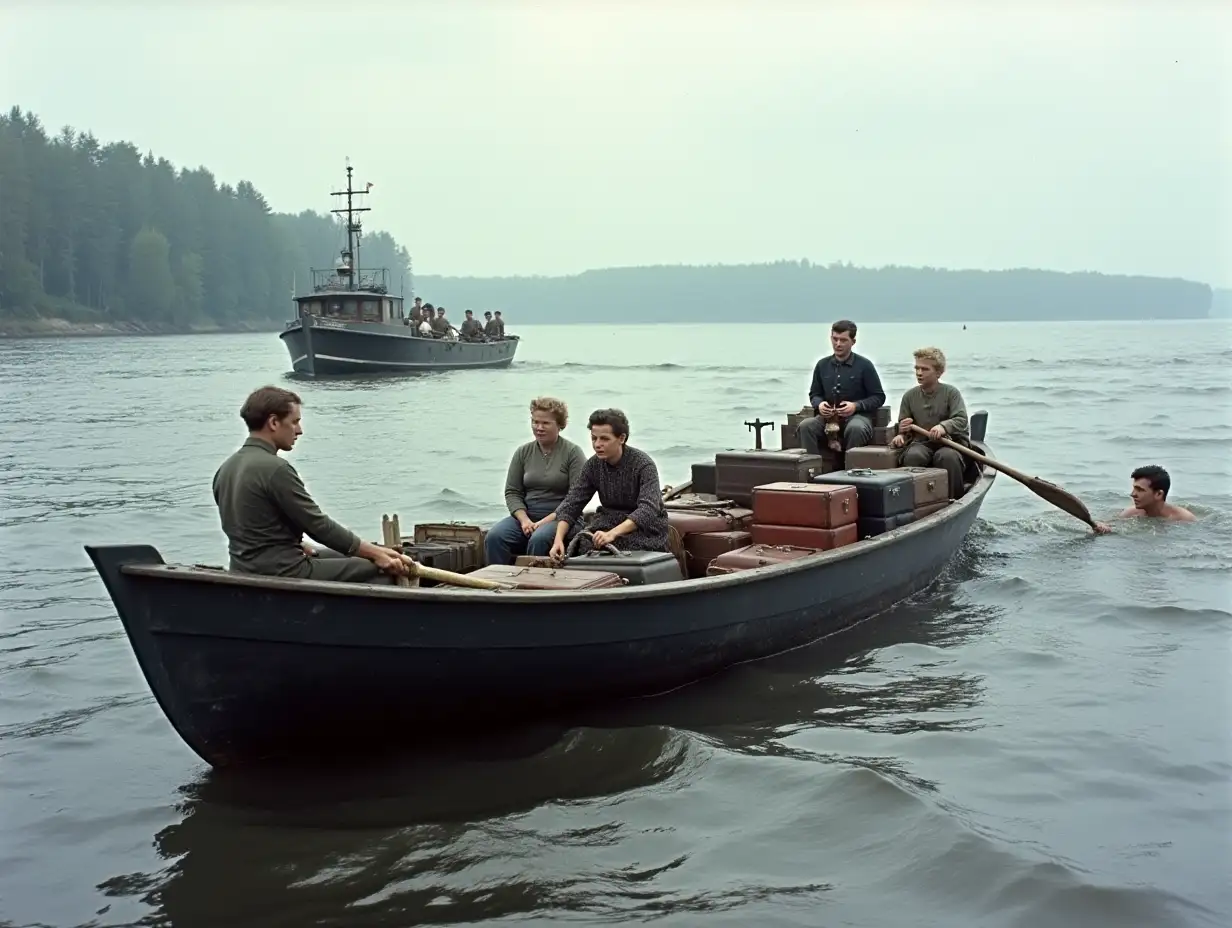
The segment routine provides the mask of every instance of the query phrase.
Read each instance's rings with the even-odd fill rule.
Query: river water
[[[1174,474],[1173,498],[1201,516],[1197,524],[1124,523],[1102,538],[1000,477],[966,546],[935,587],[849,636],[723,675],[636,710],[596,714],[591,725],[480,739],[456,758],[418,756],[413,731],[389,732],[406,753],[393,761],[269,778],[212,774],[177,738],[151,698],[83,543],[151,542],[171,561],[224,563],[225,551],[208,488],[215,467],[244,437],[237,412],[246,391],[264,382],[291,383],[305,398],[305,434],[292,458],[325,511],[376,539],[382,512],[398,512],[402,521],[498,518],[508,453],[528,436],[526,402],[541,392],[566,398],[579,421],[596,405],[621,405],[632,418],[632,443],[652,453],[669,484],[717,449],[751,447],[745,419],[781,420],[805,401],[811,364],[826,348],[827,326],[518,327],[524,343],[511,370],[315,384],[287,380],[288,357],[275,335],[0,341],[0,925],[389,926],[486,923],[813,926],[1221,926],[1232,923],[1232,686],[1232,326],[1227,322],[866,326],[856,347],[877,361],[893,404],[911,382],[911,348],[938,343],[971,407],[990,410],[989,439],[998,457],[1076,491],[1099,516],[1124,507],[1133,466],[1160,462]]]

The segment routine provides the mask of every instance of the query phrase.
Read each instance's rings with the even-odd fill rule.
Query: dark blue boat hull
[[[211,765],[245,764],[405,746],[431,732],[547,716],[571,706],[663,693],[738,664],[789,650],[850,627],[919,591],[935,581],[971,529],[995,475],[989,470],[962,500],[926,519],[843,549],[774,567],[676,583],[574,593],[500,592],[437,588],[413,589],[238,576],[218,569],[165,566],[157,550],[147,546],[86,547],[112,598],[146,679],[168,718],[186,743]]]
[[[357,323],[303,316],[280,333],[291,359],[293,372],[302,376],[316,377],[397,372],[410,373],[460,369],[486,369],[508,367],[513,361],[519,342],[516,336],[488,342],[451,341],[416,336],[409,326],[373,322]]]

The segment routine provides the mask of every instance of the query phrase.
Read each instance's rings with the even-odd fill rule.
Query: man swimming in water
[[[1196,521],[1196,516],[1186,508],[1165,502],[1171,485],[1169,473],[1159,465],[1149,465],[1138,468],[1131,473],[1131,498],[1134,505],[1119,514],[1118,518],[1160,518],[1170,521]],[[1111,527],[1104,523],[1096,523],[1095,532],[1103,534],[1111,531]]]

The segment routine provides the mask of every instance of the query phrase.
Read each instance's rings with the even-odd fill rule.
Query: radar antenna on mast
[[[346,196],[346,206],[330,210],[336,214],[345,214],[347,242],[340,254],[339,264],[336,270],[340,281],[346,290],[355,290],[360,276],[359,252],[362,228],[358,213],[370,211],[369,207],[354,206],[354,197],[366,195],[372,186],[370,182],[365,190],[355,190],[353,184],[353,169],[347,156],[346,160],[347,190],[331,192],[333,196]]]

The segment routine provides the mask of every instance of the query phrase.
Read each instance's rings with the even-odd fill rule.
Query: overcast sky
[[[549,274],[649,263],[730,263],[784,258],[972,268],[1033,267],[1174,276],[1232,285],[1232,2],[1014,3],[659,0],[559,3],[394,2],[385,5],[197,1],[183,4],[0,0],[0,102],[37,112],[51,132],[68,123],[108,141],[124,138],[181,166],[207,165],[222,181],[251,180],[277,210],[328,209],[349,155],[360,183],[374,182],[369,227],[388,229],[411,251],[416,274]]]

